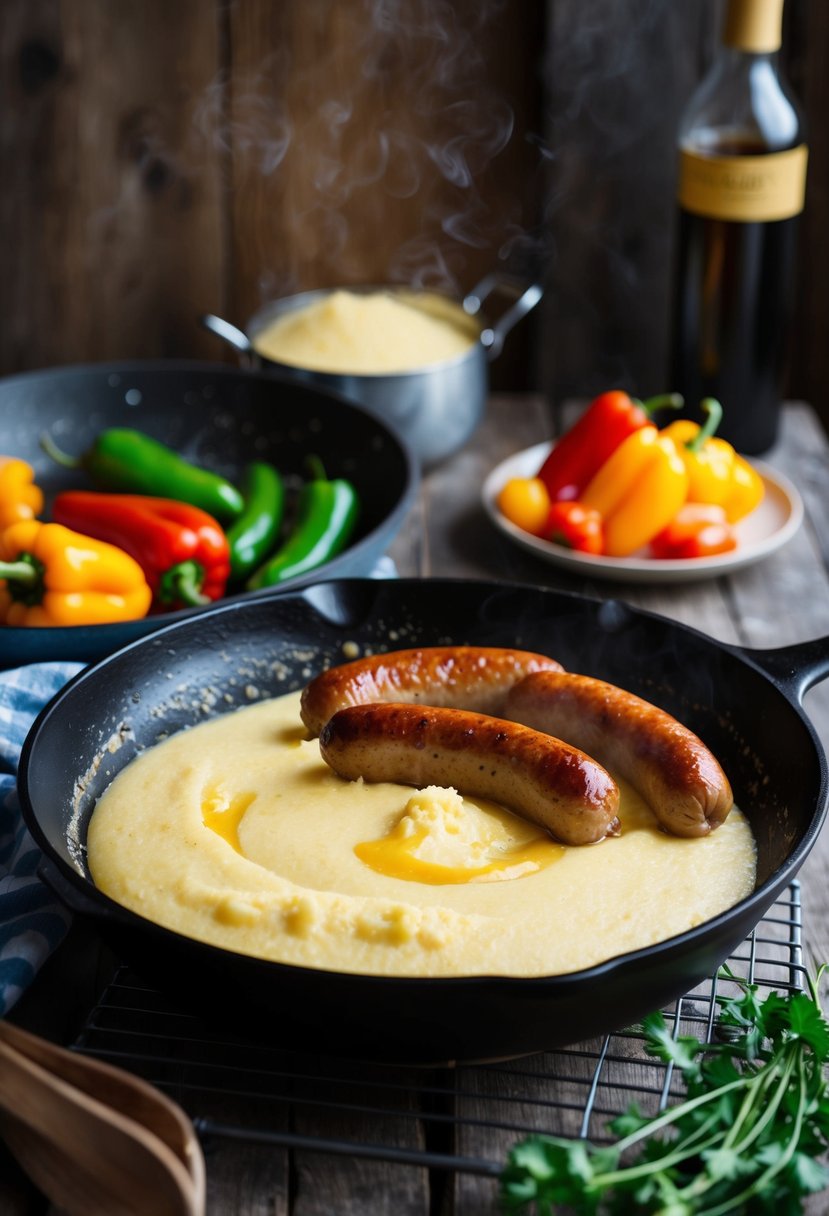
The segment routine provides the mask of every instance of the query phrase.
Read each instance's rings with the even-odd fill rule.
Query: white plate
[[[796,488],[787,478],[760,462],[751,462],[763,479],[766,493],[759,507],[737,525],[739,542],[736,550],[703,558],[658,560],[639,553],[626,558],[614,558],[580,553],[529,534],[510,522],[496,507],[496,498],[501,488],[512,477],[535,477],[552,445],[546,441],[514,454],[494,468],[484,483],[482,496],[485,510],[496,526],[520,546],[541,559],[584,575],[619,581],[642,582],[681,582],[722,575],[752,564],[774,553],[793,536],[802,522],[804,511],[802,498]]]

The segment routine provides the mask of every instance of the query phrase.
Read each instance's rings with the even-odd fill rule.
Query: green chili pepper
[[[357,492],[352,484],[344,479],[328,480],[319,462],[315,460],[313,464],[315,471],[314,478],[303,485],[299,498],[296,524],[290,536],[274,555],[252,575],[246,584],[247,589],[253,590],[277,584],[314,569],[335,556],[344,549],[354,529],[358,512]]]
[[[234,519],[242,513],[244,502],[242,494],[230,481],[216,473],[187,462],[179,454],[147,435],[134,429],[113,427],[101,432],[91,447],[79,457],[73,457],[60,450],[48,434],[41,435],[40,442],[45,452],[59,463],[70,468],[82,468],[97,485],[104,489],[122,491],[171,498],[196,506],[218,519]]]
[[[271,465],[264,462],[254,461],[245,469],[241,485],[245,503],[243,513],[226,532],[230,548],[231,579],[237,581],[249,574],[266,558],[276,543],[284,509],[284,483],[278,471]]]

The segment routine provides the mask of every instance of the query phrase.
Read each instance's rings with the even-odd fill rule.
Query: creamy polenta
[[[746,818],[737,810],[708,838],[682,839],[660,832],[650,811],[630,787],[622,785],[621,835],[590,846],[562,847],[535,826],[500,808],[450,790],[343,781],[328,768],[300,722],[298,693],[243,708],[174,735],[130,762],[100,799],[88,828],[88,859],[94,882],[115,901],[175,931],[240,953],[319,968],[384,975],[452,976],[470,974],[533,976],[570,972],[685,931],[727,908],[753,890],[756,850]]]
[[[454,303],[438,295],[380,292],[358,293],[338,290],[299,308],[284,313],[253,336],[253,343],[259,354],[282,363],[322,372],[366,375],[401,373],[446,361],[467,352],[479,335],[474,322]]]

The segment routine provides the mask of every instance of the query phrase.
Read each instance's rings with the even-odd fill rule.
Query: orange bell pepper
[[[653,425],[647,425],[627,437],[599,470],[580,497],[581,505],[598,511],[604,522],[604,555],[626,558],[644,546],[670,522],[685,501],[688,487],[688,472],[673,440],[665,436]]]
[[[0,624],[37,627],[93,625],[143,618],[150,607],[152,592],[138,563],[115,546],[89,538],[58,524],[24,520],[11,525],[0,534]]]
[[[31,465],[21,459],[10,457],[0,457],[0,530],[20,520],[34,519],[43,511],[44,497],[42,490],[34,482],[34,471]]]

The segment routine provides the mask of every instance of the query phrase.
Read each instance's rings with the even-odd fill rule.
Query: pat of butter
[[[413,794],[408,800],[403,813],[387,835],[379,839],[359,843],[353,848],[357,857],[377,872],[391,877],[435,885],[507,880],[536,872],[560,858],[565,850],[539,829],[492,803],[483,806],[462,798],[456,790],[430,786]]]

